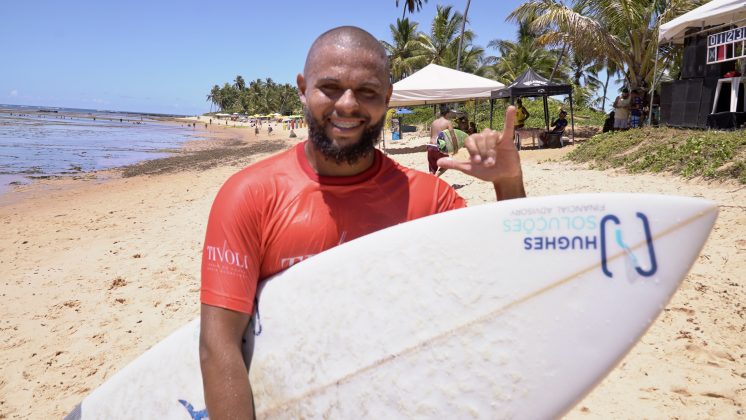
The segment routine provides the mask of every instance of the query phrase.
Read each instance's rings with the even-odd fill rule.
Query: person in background
[[[458,119],[458,129],[464,132],[468,132],[469,130],[469,124],[468,117],[464,116]]]
[[[445,105],[440,105],[440,116],[432,122],[431,127],[430,143],[427,146],[427,155],[429,171],[432,174],[436,174],[438,171],[437,161],[442,158],[446,158],[450,155],[439,150],[438,141],[438,137],[440,133],[447,130],[451,133],[452,138],[456,138],[453,125],[447,116],[451,110]]]
[[[615,111],[612,110],[608,115],[604,122],[603,128],[602,129],[602,133],[611,132],[609,131],[614,131],[614,125]]]
[[[566,111],[561,109],[558,118],[552,122],[550,131],[542,133],[539,137],[540,141],[540,147],[546,147],[551,146],[550,141],[552,137],[557,135],[561,136],[568,124],[566,117],[567,115]]]
[[[530,114],[523,104],[521,98],[516,99],[516,112],[515,137],[514,142],[518,150],[522,149],[521,148],[521,129],[524,128],[526,120],[530,117]]]
[[[477,128],[475,122],[471,122],[470,121],[469,126],[468,134],[473,134],[477,133]]]
[[[530,116],[530,114],[523,104],[521,98],[516,99],[516,120],[515,129],[520,129],[524,127],[526,121]]]
[[[614,102],[613,106],[615,114],[614,127],[615,130],[625,130],[629,128],[629,116],[630,104],[629,89],[625,87],[622,90],[621,95],[617,96]]]
[[[651,124],[654,126],[658,126],[660,122],[660,96],[658,91],[654,91],[652,99],[651,120]]]
[[[643,103],[643,92],[638,88],[633,90],[630,99],[630,103],[629,107],[630,111],[629,122],[629,126],[632,128],[640,128],[642,123]]]

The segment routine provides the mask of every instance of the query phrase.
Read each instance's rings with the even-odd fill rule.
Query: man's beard
[[[367,156],[372,152],[379,141],[379,137],[383,127],[384,118],[374,125],[366,127],[363,131],[359,140],[354,144],[342,147],[335,145],[331,139],[325,133],[324,128],[320,126],[310,113],[306,110],[305,115],[308,126],[308,135],[309,139],[316,149],[329,159],[334,159],[338,164],[345,162],[351,165],[355,164],[359,159]]]

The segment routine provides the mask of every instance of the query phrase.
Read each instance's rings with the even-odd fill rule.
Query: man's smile
[[[328,119],[332,126],[341,130],[352,130],[362,126],[364,121],[358,118],[344,118],[332,117]]]

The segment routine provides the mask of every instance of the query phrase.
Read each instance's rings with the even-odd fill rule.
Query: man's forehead
[[[383,80],[388,80],[388,70],[385,65],[385,61],[381,59],[378,53],[368,48],[356,48],[350,45],[341,45],[327,44],[316,47],[306,64],[304,71],[306,77],[319,78],[334,78],[347,75],[348,72],[355,73],[360,76],[367,72],[368,78]]]

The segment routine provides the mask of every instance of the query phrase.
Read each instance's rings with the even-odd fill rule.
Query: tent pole
[[[571,129],[572,141],[573,145],[575,144],[574,135],[575,135],[574,126],[574,116],[573,105],[572,92],[570,92],[569,95],[570,103],[571,123]]]
[[[474,125],[476,128],[477,124],[477,101],[475,97],[474,102]]]
[[[549,130],[549,114],[547,97],[545,94],[543,97],[544,114],[545,118],[546,131],[548,132]]]
[[[489,125],[490,129],[493,129],[493,119],[494,103],[494,99],[490,99],[490,123]]]
[[[659,47],[657,44],[656,49],[656,55],[654,65],[653,79],[651,84],[651,88],[649,93],[650,97],[649,109],[648,114],[648,126],[652,126],[652,113],[653,99],[655,90],[657,75],[657,70],[659,58]]]

